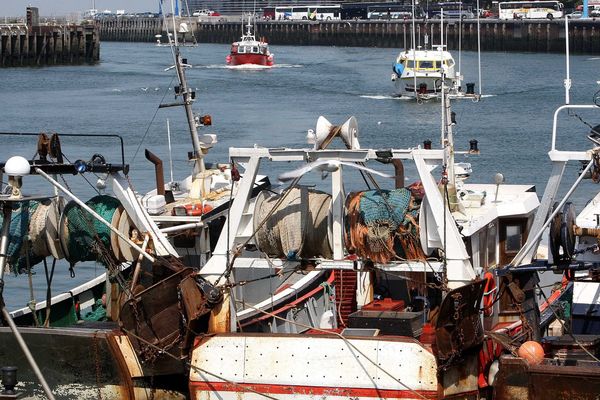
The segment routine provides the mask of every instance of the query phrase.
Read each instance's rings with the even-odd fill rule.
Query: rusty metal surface
[[[190,268],[185,268],[176,273],[171,275],[148,288],[138,293],[131,299],[125,302],[120,311],[120,325],[128,334],[129,338],[141,361],[151,363],[154,368],[165,373],[174,373],[181,369],[172,358],[165,355],[161,355],[156,348],[148,345],[148,343],[163,349],[179,359],[183,359],[188,355],[181,346],[182,342],[182,316],[180,308],[178,287],[182,280],[194,271]],[[163,360],[157,364],[159,358]]]
[[[461,356],[461,362],[450,365],[440,373],[439,381],[444,399],[459,398],[466,398],[464,393],[473,393],[478,391],[478,352],[473,351],[469,351]]]
[[[511,356],[502,356],[500,360],[499,371],[496,377],[495,392],[494,399],[505,400],[511,399],[520,400],[539,400],[543,399],[562,400],[596,400],[600,398],[600,363],[571,360],[566,363],[575,365],[558,364],[555,360],[546,359],[544,363],[536,366],[527,364],[523,359]]]
[[[485,283],[483,280],[460,287],[449,292],[442,303],[438,319],[436,323],[436,336],[437,354],[438,360],[441,360],[443,364],[449,364],[463,352],[468,349],[472,348],[481,344],[483,340],[483,328],[481,322],[479,311]]]
[[[88,329],[76,328],[19,328],[22,334],[56,398],[61,399],[99,398],[106,399],[129,399],[127,387],[119,370],[119,366],[112,356],[107,340],[110,331],[90,326]],[[9,365],[18,367],[18,378],[21,383],[19,390],[25,392],[25,398],[41,398],[41,388],[27,361],[15,342],[14,336],[8,327],[0,327],[0,367]]]

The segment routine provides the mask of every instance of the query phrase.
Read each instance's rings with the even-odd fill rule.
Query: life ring
[[[494,362],[499,359],[504,349],[502,345],[491,338],[486,337],[483,342],[478,357],[478,384],[479,388],[485,388],[494,384],[490,380],[490,368]]]
[[[483,302],[483,310],[484,316],[490,316],[493,314],[494,294],[497,289],[496,283],[494,277],[492,273],[488,271],[484,275],[483,279],[486,281],[484,289]]]

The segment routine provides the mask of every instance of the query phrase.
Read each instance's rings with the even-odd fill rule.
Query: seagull
[[[148,90],[148,87],[142,87],[141,90],[145,92]]]
[[[156,86],[154,90],[157,91],[160,89],[157,87]]]
[[[386,174],[364,166],[358,164],[336,160],[327,160],[323,159],[308,164],[295,170],[284,173],[278,176],[279,181],[284,182],[292,180],[299,177],[316,168],[323,172],[334,172],[342,165],[353,167],[361,170],[387,178],[394,178],[394,176]]]

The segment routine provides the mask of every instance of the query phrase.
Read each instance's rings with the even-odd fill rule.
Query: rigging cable
[[[135,161],[137,155],[145,139],[154,120],[157,114],[161,107],[157,107],[150,121],[147,126],[147,127],[133,156],[131,162]],[[163,101],[167,94],[172,83],[175,78],[175,76],[173,76],[170,81],[159,103],[159,106]]]

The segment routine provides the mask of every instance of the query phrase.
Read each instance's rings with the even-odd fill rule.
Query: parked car
[[[492,18],[493,16],[493,14],[491,10],[485,9],[480,9],[480,17],[483,18]]]
[[[215,11],[207,9],[202,9],[204,10],[198,10],[194,12],[193,12],[192,16],[220,16],[221,14]]]
[[[580,11],[575,11],[571,13],[566,15],[567,18],[574,19],[578,19],[582,17],[582,12]]]

